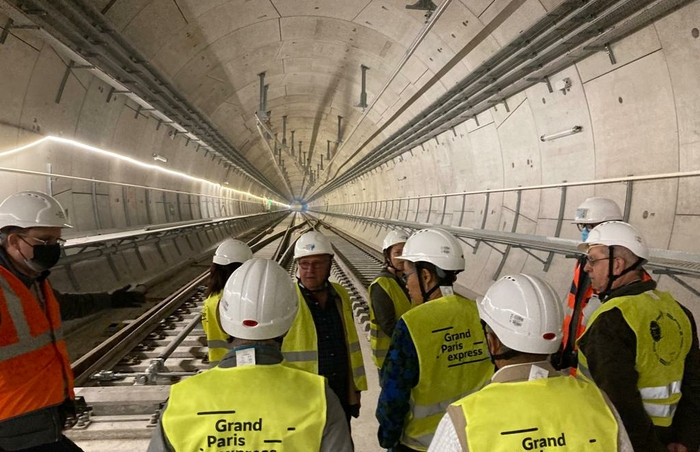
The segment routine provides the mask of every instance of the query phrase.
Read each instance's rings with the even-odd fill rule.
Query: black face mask
[[[61,247],[59,244],[48,244],[44,245],[33,245],[33,258],[30,260],[25,258],[25,263],[28,267],[37,272],[42,272],[47,270],[56,265],[60,257]]]

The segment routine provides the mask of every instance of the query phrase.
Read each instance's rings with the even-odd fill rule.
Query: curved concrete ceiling
[[[586,196],[605,195],[616,200],[654,248],[699,253],[700,206],[697,201],[700,131],[699,0],[441,0],[427,19],[425,11],[406,8],[413,0],[206,0],[5,0],[0,3],[0,61],[8,63],[0,73],[0,145],[5,149],[23,145],[41,135],[59,135],[117,151],[144,161],[156,155],[168,160],[167,167],[213,181],[214,186],[131,169],[122,164],[71,153],[64,146],[44,147],[31,155],[13,155],[4,168],[23,168],[34,175],[63,174],[51,187],[75,218],[78,232],[259,211],[259,205],[237,192],[234,204],[218,183],[286,202],[294,196],[319,208],[373,217],[547,237],[577,238],[577,231],[564,222]],[[460,277],[465,285],[481,293],[500,272],[543,272],[564,291],[570,282],[570,262],[542,269],[542,258],[518,249],[510,252],[472,243],[464,247],[474,271]],[[0,186],[6,195],[15,188],[41,189],[46,181],[13,175]],[[347,221],[346,228],[375,243],[385,230]],[[367,109],[360,108],[362,65],[367,66]],[[268,87],[265,109],[260,113],[260,73]],[[604,181],[630,175],[649,178],[643,181]],[[671,288],[685,291],[664,275]],[[286,147],[273,156],[286,137]],[[581,186],[560,186],[564,180]]]
[[[407,100],[446,65],[456,53],[488,23],[490,19],[511,2],[449,1],[430,24],[425,11],[406,9],[406,1],[245,1],[212,2],[154,1],[136,7],[133,2],[105,0],[96,4],[119,32],[172,81],[182,95],[209,116],[230,141],[281,190],[283,184],[271,161],[272,157],[256,127],[255,115],[260,105],[260,73],[265,73],[264,83],[268,85],[266,110],[271,112],[268,126],[282,142],[282,117],[287,116],[287,143],[294,131],[295,158],[307,157],[307,168],[320,173],[321,155],[325,158],[329,147],[336,166],[348,158],[367,136],[382,127],[386,127],[376,140],[381,141],[428,105],[430,101],[462,79],[481,59],[501,46],[552,7],[555,2],[534,2],[518,10],[508,20],[508,25],[481,43],[481,48],[452,67],[419,102],[404,105]],[[299,197],[309,183],[309,174],[294,165],[286,164],[293,193]],[[372,108],[364,112],[359,106],[361,87],[361,65],[367,66],[367,96]],[[399,110],[404,111],[399,119],[387,125],[386,120]],[[417,47],[404,63],[403,58],[417,39]],[[340,129],[342,145],[338,143],[338,116],[343,117]],[[430,25],[430,32],[421,36]]]

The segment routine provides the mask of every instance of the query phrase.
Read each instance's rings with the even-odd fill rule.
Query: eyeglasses
[[[316,261],[312,262],[299,262],[298,265],[302,270],[310,270],[312,269],[317,270],[325,267],[330,264],[330,261]]]
[[[401,277],[404,283],[408,283],[407,282],[410,276],[417,273],[417,270],[415,270],[409,273],[404,273]]]
[[[60,246],[64,246],[67,240],[60,238],[53,240],[43,240],[29,235],[21,234],[16,234],[26,243],[31,246],[40,245],[54,245],[58,244]],[[24,239],[31,239],[37,242],[33,245]]]
[[[579,223],[577,226],[579,231],[583,231],[583,229],[590,231],[597,225],[593,224],[584,224]]]
[[[588,265],[593,266],[598,262],[610,259],[610,257],[605,257],[594,259],[589,256],[586,256],[586,261]]]

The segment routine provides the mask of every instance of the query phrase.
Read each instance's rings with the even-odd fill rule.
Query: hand
[[[689,449],[684,445],[680,443],[671,443],[667,445],[667,448],[669,452],[689,452]]]
[[[144,285],[139,285],[133,286],[129,284],[111,293],[111,306],[116,308],[139,307],[144,304],[146,288]]]

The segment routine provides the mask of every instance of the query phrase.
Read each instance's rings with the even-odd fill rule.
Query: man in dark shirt
[[[360,402],[360,391],[367,389],[365,373],[360,346],[348,293],[341,285],[329,281],[333,255],[333,250],[329,239],[319,232],[312,230],[302,235],[296,242],[294,256],[297,262],[298,276],[297,286],[300,304],[296,318],[284,340],[282,348],[287,363],[294,367],[323,375],[328,379],[329,385],[339,398],[349,424],[350,418],[359,416]]]
[[[585,243],[579,245],[579,250],[587,252],[587,262],[584,269],[589,275],[593,289],[598,292],[603,303],[592,315],[585,331],[579,340],[579,371],[594,380],[597,385],[606,392],[619,412],[636,452],[646,451],[661,452],[696,452],[700,443],[700,354],[696,325],[690,312],[675,301],[670,294],[656,290],[656,281],[644,281],[641,265],[649,259],[649,251],[640,234],[627,223],[613,221],[603,223],[592,230]]]

